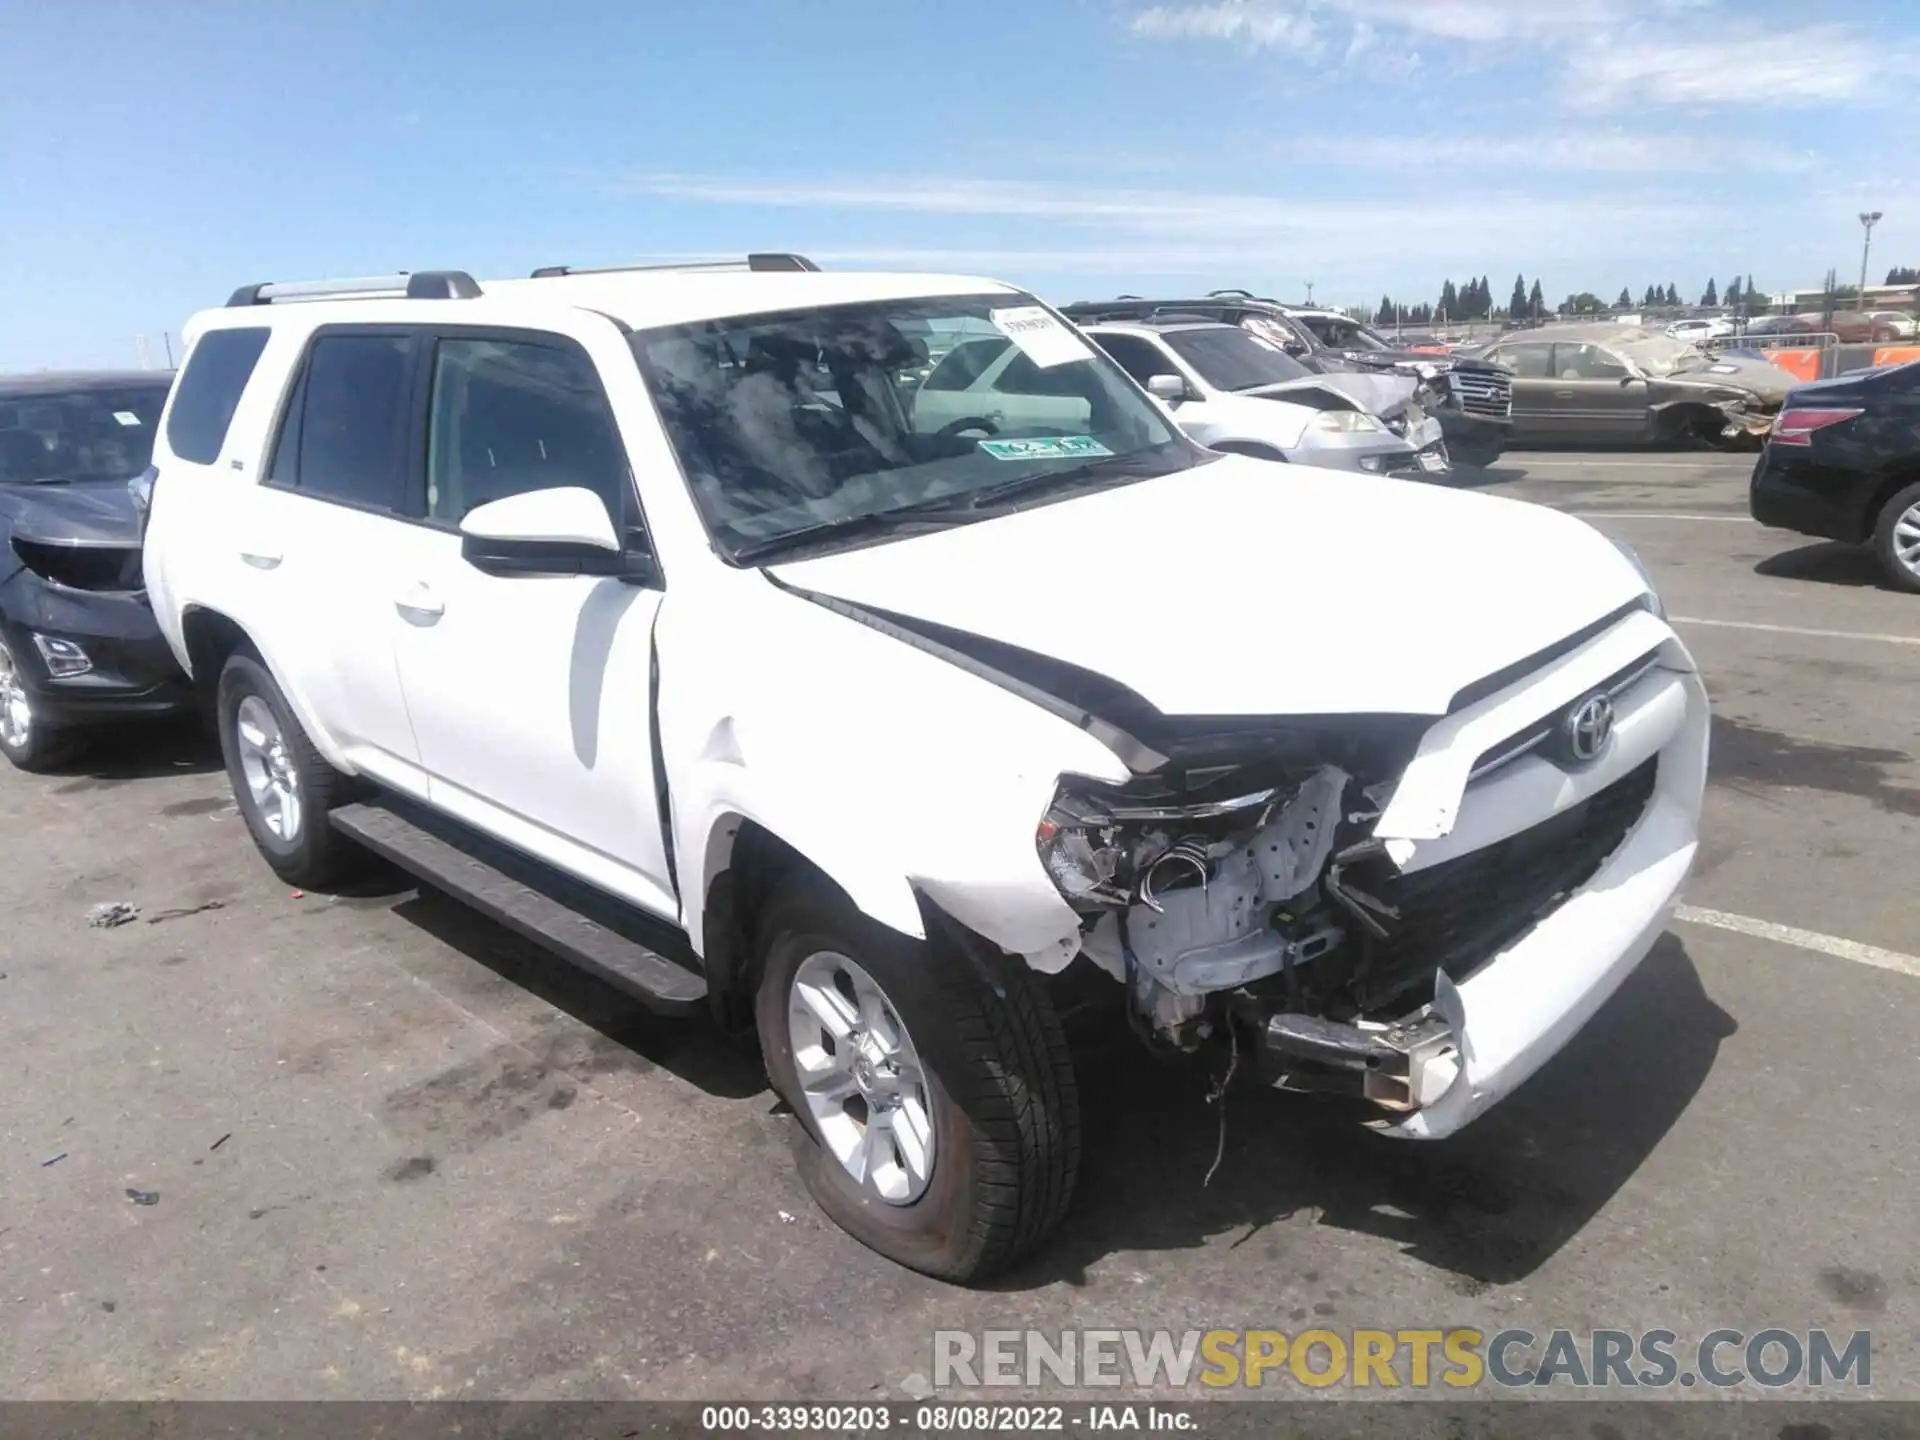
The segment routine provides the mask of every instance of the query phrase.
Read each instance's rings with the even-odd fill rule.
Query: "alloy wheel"
[[[1911,574],[1920,577],[1920,502],[1916,502],[1896,518],[1892,531],[1892,549],[1897,562]]]
[[[924,1067],[907,1029],[882,989],[867,971],[849,957],[832,951],[808,955],[796,969],[788,994],[789,1032],[793,1057],[806,1104],[826,1148],[855,1182],[891,1205],[910,1205],[926,1191],[936,1160],[936,1141]]]
[[[20,677],[13,656],[4,642],[0,642],[0,739],[12,750],[24,750],[31,739],[33,718],[30,698]]]
[[[269,704],[258,695],[248,695],[238,704],[234,720],[239,760],[250,797],[266,829],[281,841],[290,843],[298,838],[303,814],[298,773],[289,755],[281,728]]]

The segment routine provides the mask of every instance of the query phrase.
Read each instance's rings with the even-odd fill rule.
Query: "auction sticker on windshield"
[[[1017,345],[1038,367],[1047,368],[1091,357],[1091,351],[1075,334],[1040,305],[990,310],[990,322]]]
[[[999,460],[1039,460],[1112,456],[1113,452],[1094,438],[1087,436],[1059,436],[1024,439],[982,440],[978,442],[979,448]]]

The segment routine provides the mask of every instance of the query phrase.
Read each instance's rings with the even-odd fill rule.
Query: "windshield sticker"
[[[1041,369],[1090,358],[1092,352],[1075,334],[1040,305],[990,310],[990,322],[1011,340]]]
[[[988,439],[977,442],[981,450],[1001,461],[1111,457],[1113,452],[1091,436],[1059,436],[1024,439],[994,440]]]
[[[138,427],[141,423],[139,416],[133,412],[123,411],[113,412],[115,420],[123,427]]]

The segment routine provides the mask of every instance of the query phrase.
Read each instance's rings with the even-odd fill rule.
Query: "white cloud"
[[[1522,137],[1484,137],[1475,142],[1472,159],[1481,167],[1526,166],[1558,173],[1660,174],[1805,173],[1817,168],[1820,160],[1811,153],[1689,135],[1605,132],[1562,132]],[[1280,154],[1300,164],[1389,171],[1426,172],[1433,167],[1436,148],[1453,143],[1453,135],[1295,136],[1281,143]]]
[[[1282,9],[1245,0],[1216,0],[1212,3],[1189,5],[1158,5],[1134,15],[1128,27],[1134,35],[1151,38],[1224,40],[1235,42],[1251,49],[1280,49],[1303,55],[1317,55],[1322,47],[1318,28],[1310,16],[1295,9]]]
[[[681,174],[636,176],[611,188],[617,193],[650,195],[706,204],[828,213],[792,242],[821,261],[1007,273],[1215,275],[1224,283],[1253,272],[1312,275],[1328,284],[1377,288],[1382,271],[1404,272],[1411,254],[1436,275],[1462,267],[1482,270],[1590,263],[1596,234],[1610,236],[1612,248],[1656,258],[1686,251],[1723,230],[1727,216],[1708,204],[1600,194],[1556,198],[1501,194],[1433,198],[1411,206],[1405,195],[1300,199],[1248,192],[1133,190],[1038,183],[879,175],[800,181]],[[973,239],[980,227],[959,222],[1010,218],[1048,222],[1032,249]],[[889,235],[877,213],[939,217],[953,233],[922,245],[925,223]],[[850,231],[864,236],[851,244],[831,240]]]
[[[1638,106],[1780,108],[1855,103],[1888,90],[1887,76],[1904,72],[1917,57],[1911,43],[1889,44],[1847,24],[1820,24],[1767,31],[1751,27],[1748,15],[1725,0],[1210,0],[1191,4],[1159,4],[1134,15],[1128,26],[1138,37],[1228,40],[1250,49],[1283,48],[1318,54],[1337,45],[1348,64],[1403,72],[1420,62],[1411,45],[1429,40],[1461,69],[1525,57],[1557,73],[1565,101],[1575,109],[1604,110]]]
[[[1683,106],[1802,106],[1844,103],[1870,97],[1903,65],[1891,47],[1876,44],[1846,27],[1829,25],[1789,31],[1686,41],[1653,36],[1577,51],[1568,57],[1565,79],[1569,101],[1589,107],[1614,107],[1635,102]]]

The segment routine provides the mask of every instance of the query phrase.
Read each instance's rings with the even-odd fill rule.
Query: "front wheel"
[[[978,1282],[1020,1259],[1056,1225],[1071,1200],[1081,1153],[1077,1088],[1063,1032],[1038,979],[1021,961],[993,953],[969,956],[941,943],[914,941],[875,923],[821,884],[797,880],[784,884],[763,910],[755,1017],[770,1080],[801,1122],[794,1149],[803,1180],[822,1211],[862,1243],[903,1265],[951,1282]]]
[[[283,882],[319,889],[349,873],[363,856],[328,823],[331,810],[345,799],[349,778],[329,765],[314,747],[269,671],[252,655],[241,651],[228,659],[221,673],[216,694],[216,719],[222,751],[237,806],[262,856]]]
[[[1883,571],[1895,587],[1910,592],[1920,592],[1920,482],[1900,490],[1882,507],[1875,526],[1872,545]]]
[[[0,637],[0,752],[19,770],[36,773],[49,769],[69,754],[72,747],[69,735],[49,728],[35,711],[31,697],[20,674],[15,658],[4,637]]]

